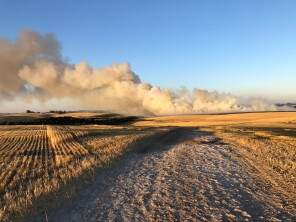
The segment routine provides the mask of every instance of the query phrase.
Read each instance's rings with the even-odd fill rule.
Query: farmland
[[[247,162],[247,164],[253,166],[262,178],[270,183],[274,189],[286,196],[288,205],[295,210],[296,198],[295,194],[296,188],[295,186],[296,182],[296,112],[264,112],[260,113],[252,113],[209,115],[170,116],[166,117],[149,118],[144,121],[135,124],[149,126],[149,125],[160,126],[179,126],[198,127],[202,131],[211,133],[218,139],[235,147],[241,157],[241,161]],[[289,200],[292,201],[289,205]]]
[[[0,130],[0,221],[43,221],[48,218],[52,221],[72,221],[129,220],[144,219],[157,220],[192,220],[199,218],[203,221],[224,219],[229,221],[258,219],[269,220],[281,219],[289,221],[296,217],[295,175],[296,167],[296,113],[291,112],[257,113],[210,115],[199,115],[156,117],[121,120],[121,116],[91,113],[43,114],[1,115]],[[49,118],[53,121],[61,120],[56,118],[68,116],[78,121],[73,124],[66,122],[62,124],[37,124]],[[103,121],[104,124],[95,124],[90,121],[84,121],[88,118]]]
[[[0,178],[0,197],[1,201],[0,210],[0,218],[4,218],[12,212],[21,212],[24,206],[30,206],[35,199],[40,196],[47,193],[53,192],[72,178],[78,177],[83,172],[95,166],[106,165],[113,159],[118,158],[130,144],[142,137],[148,133],[138,130],[126,129],[119,127],[83,127],[36,125],[32,126],[0,126],[0,161],[1,167]]]

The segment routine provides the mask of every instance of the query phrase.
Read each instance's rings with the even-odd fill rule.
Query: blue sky
[[[65,1],[50,0],[32,1],[0,0],[0,36],[14,40],[21,28],[26,28],[44,33],[51,32],[55,34],[62,46],[63,55],[68,58],[70,62],[88,61],[91,65],[98,67],[114,63],[129,62],[143,81],[165,87],[175,88],[182,86],[232,92],[237,94],[266,96],[279,100],[296,100],[296,92],[295,88],[296,80],[296,1],[290,0],[281,1],[267,0],[203,0],[186,0],[182,1],[166,0],[129,0]]]

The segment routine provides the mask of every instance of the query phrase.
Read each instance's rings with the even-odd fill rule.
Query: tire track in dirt
[[[153,137],[138,144],[139,152],[131,152],[124,156],[115,166],[100,171],[92,183],[84,187],[76,198],[62,208],[48,213],[49,221],[275,221],[279,220],[292,221],[296,219],[295,212],[290,212],[282,207],[283,197],[273,192],[270,186],[255,175],[251,168],[240,162],[232,147],[222,143],[212,136],[186,129],[175,129],[159,137]]]

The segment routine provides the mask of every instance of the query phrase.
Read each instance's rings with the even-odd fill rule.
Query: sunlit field
[[[3,220],[12,215],[16,216],[31,206],[36,199],[42,195],[53,193],[72,179],[81,175],[82,173],[94,168],[107,165],[120,156],[126,151],[129,145],[150,133],[133,127],[99,126],[52,126],[38,125],[36,126],[0,126],[0,195],[0,220]]]
[[[174,116],[150,118],[137,122],[136,125],[153,126],[184,126],[197,127],[202,131],[206,131],[212,133],[226,143],[233,145],[242,156],[242,160],[255,167],[262,177],[271,184],[273,188],[282,193],[287,197],[287,204],[295,208],[296,200],[296,112],[263,112],[261,113],[252,113],[209,115],[198,115]]]
[[[232,151],[240,154],[240,161],[255,167],[261,178],[270,183],[273,189],[287,197],[287,207],[292,210],[296,200],[295,192],[296,176],[296,112],[273,112],[269,113],[254,113],[207,115],[173,116],[146,118],[141,118],[128,124],[106,125],[98,125],[94,124],[82,125],[0,125],[0,220],[17,220],[37,209],[41,211],[46,215],[46,210],[58,200],[65,198],[71,199],[75,193],[73,189],[79,182],[92,177],[92,171],[106,167],[120,159],[123,154],[132,149],[141,149],[145,144],[144,138],[153,135],[159,134],[161,139],[161,132],[178,127],[189,127],[212,134],[222,141],[236,148]],[[144,140],[135,147],[132,145]],[[2,115],[2,121],[6,116]]]
[[[296,185],[296,128],[293,126],[290,127],[278,125],[273,127],[263,126],[265,127],[247,126],[237,126],[215,127],[208,129],[212,131],[225,142],[232,144],[239,148],[243,158],[247,161],[259,171],[263,177],[271,183],[273,187],[284,193],[288,197],[295,201],[296,199],[295,193]]]

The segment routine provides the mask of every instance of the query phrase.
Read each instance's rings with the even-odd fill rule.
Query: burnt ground
[[[83,117],[61,116],[53,116],[45,115],[36,118],[24,117],[17,118],[13,116],[12,118],[7,117],[0,121],[0,125],[91,125],[95,124],[102,125],[118,125],[129,124],[134,122],[140,118],[136,116],[124,116],[117,114],[103,114],[105,115],[100,115],[89,117]]]

